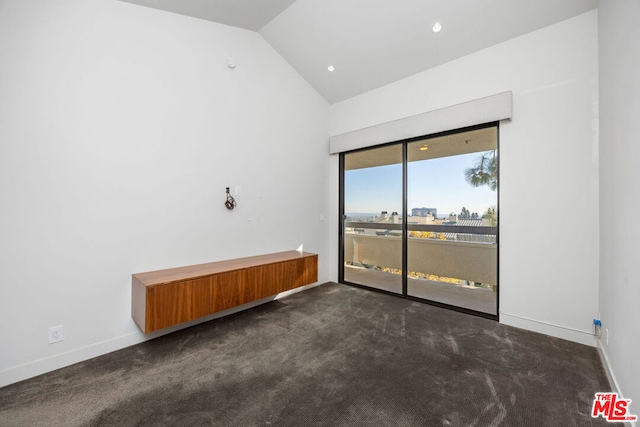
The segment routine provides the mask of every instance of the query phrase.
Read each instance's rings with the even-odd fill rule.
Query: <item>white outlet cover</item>
[[[54,343],[59,342],[64,340],[63,325],[57,325],[59,326],[54,326],[49,328],[49,343]]]

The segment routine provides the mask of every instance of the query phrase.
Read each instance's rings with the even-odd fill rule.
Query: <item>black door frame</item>
[[[498,321],[500,310],[500,276],[499,272],[500,256],[500,247],[499,242],[500,226],[500,193],[499,189],[500,181],[500,155],[497,159],[498,182],[497,195],[497,205],[498,225],[496,233],[496,242],[497,258],[496,267],[497,271],[496,296],[496,314],[492,314],[408,295],[408,278],[407,274],[408,262],[408,225],[407,221],[408,211],[408,162],[407,158],[408,144],[412,142],[493,127],[497,127],[497,136],[496,147],[500,153],[500,130],[499,121],[486,123],[437,133],[378,145],[374,148],[378,148],[386,146],[402,144],[402,213],[403,217],[402,224],[402,294],[375,288],[360,284],[344,281],[344,247],[345,235],[344,226],[345,214],[344,209],[345,205],[344,194],[344,155],[367,150],[375,147],[369,147],[339,153],[339,211],[338,216],[339,220],[338,253],[338,279],[339,283],[387,294],[406,299],[476,316]]]

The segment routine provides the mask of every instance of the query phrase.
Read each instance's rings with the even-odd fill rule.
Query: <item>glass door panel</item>
[[[403,194],[402,143],[377,148],[348,153],[344,154],[344,181],[343,252],[343,273],[344,281],[402,294],[402,217]]]
[[[481,129],[411,142],[407,146],[407,295],[456,306],[493,315],[497,313],[497,125]]]

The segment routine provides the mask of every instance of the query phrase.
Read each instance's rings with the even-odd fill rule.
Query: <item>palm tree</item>
[[[471,185],[475,187],[486,185],[490,187],[494,192],[497,188],[498,183],[497,168],[497,154],[495,149],[481,154],[480,156],[476,158],[474,166],[465,170],[465,180]]]

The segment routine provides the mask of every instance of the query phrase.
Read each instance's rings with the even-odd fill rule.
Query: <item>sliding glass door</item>
[[[387,146],[344,154],[343,197],[344,204],[343,217],[343,273],[344,281],[376,288],[396,293],[402,293],[402,256],[403,232],[402,227],[403,209],[403,160],[402,144]]]
[[[493,315],[497,314],[497,173],[497,126],[482,129],[415,141],[408,143],[407,152],[407,195],[409,210],[407,219],[408,231],[407,262],[408,277],[407,284],[407,295]]]
[[[497,123],[469,129],[346,153],[341,156],[341,262],[340,281],[365,286],[476,312],[497,317],[497,278],[498,134]]]

